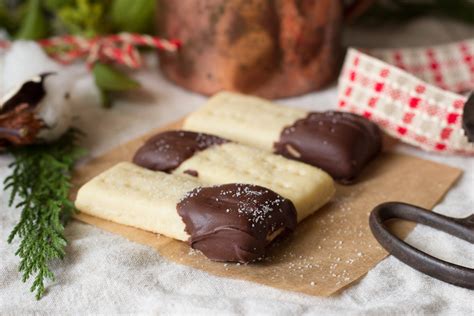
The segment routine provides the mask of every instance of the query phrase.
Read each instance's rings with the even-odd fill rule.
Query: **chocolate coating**
[[[145,168],[156,171],[160,171],[169,172],[177,168],[183,162],[194,155],[195,152],[204,150],[212,146],[222,144],[229,141],[212,135],[187,131],[167,131],[156,135],[151,138],[141,147],[136,152],[133,159],[133,163]]]
[[[471,93],[469,97],[464,106],[462,120],[462,126],[464,130],[464,132],[467,137],[469,141],[469,142],[474,143],[474,93]]]
[[[320,168],[326,171],[336,180],[343,183],[352,183],[365,165],[381,151],[381,132],[377,125],[361,116],[355,114],[335,111],[309,113],[307,117],[296,121],[293,125],[284,128],[280,135],[279,141],[274,144],[275,152],[288,158],[298,160]]]
[[[198,171],[197,171],[193,169],[186,169],[188,170],[184,170],[183,173],[187,174],[194,177],[198,177],[199,175]]]
[[[219,261],[239,262],[243,263],[253,261],[262,257],[267,246],[280,231],[293,231],[297,223],[296,211],[293,203],[274,192],[261,186],[236,183],[209,187],[197,188],[187,194],[177,205],[177,211],[184,221],[187,233],[191,236],[189,240],[191,247],[199,250],[212,260]]]

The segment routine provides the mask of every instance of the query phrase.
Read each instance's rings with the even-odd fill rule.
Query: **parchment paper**
[[[311,295],[328,296],[347,286],[361,277],[386,256],[387,252],[381,247],[373,237],[368,226],[368,217],[371,210],[378,204],[388,201],[400,201],[414,204],[430,209],[440,200],[461,174],[460,170],[452,167],[406,155],[391,153],[384,153],[367,167],[358,184],[347,186],[337,185],[337,193],[329,204],[299,224],[294,234],[273,244],[266,259],[261,262],[246,265],[217,263],[209,260],[199,253],[190,249],[187,244],[163,236],[80,213],[75,217],[79,220],[120,235],[132,241],[151,246],[167,259],[220,276],[246,280],[285,290],[300,292]],[[160,131],[179,128],[182,122],[177,122],[156,130],[120,146],[78,168],[73,179],[74,187],[71,195],[74,199],[78,187],[99,173],[121,161],[130,161],[136,149],[150,136]],[[393,228],[398,235],[404,237],[415,225],[399,222]]]

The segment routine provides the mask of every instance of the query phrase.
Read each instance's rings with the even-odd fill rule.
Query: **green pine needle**
[[[35,277],[30,290],[36,293],[36,299],[40,299],[45,292],[45,282],[48,278],[54,282],[54,275],[48,265],[52,261],[56,259],[63,259],[65,253],[66,239],[64,235],[64,227],[68,220],[75,211],[73,203],[68,199],[69,191],[71,187],[71,172],[75,162],[86,152],[76,144],[80,132],[72,129],[56,142],[49,144],[43,144],[9,149],[16,160],[9,166],[13,171],[4,181],[4,190],[10,189],[9,206],[13,205],[14,201],[20,200],[16,207],[21,210],[20,220],[9,235],[8,244],[16,237],[20,239],[20,244],[16,253],[20,258],[19,271],[23,274],[22,279],[24,283],[31,277]]]

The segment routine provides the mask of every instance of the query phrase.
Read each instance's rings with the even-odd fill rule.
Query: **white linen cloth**
[[[14,255],[18,241],[10,245],[6,243],[7,236],[19,217],[19,211],[6,207],[8,192],[0,193],[0,315],[41,314],[73,315],[78,314],[189,314],[222,315],[232,314],[271,315],[319,314],[423,314],[474,315],[474,292],[447,284],[422,274],[391,257],[386,258],[359,281],[340,293],[328,298],[315,297],[283,291],[243,281],[217,277],[198,270],[172,263],[164,259],[153,249],[128,241],[121,237],[76,221],[71,222],[65,231],[69,241],[65,261],[52,263],[56,281],[48,285],[46,295],[39,303],[29,291],[30,282],[23,284],[18,269],[19,258]],[[194,110],[205,101],[204,97],[188,92],[164,80],[152,65],[148,71],[140,72],[137,76],[150,93],[130,96],[116,103],[113,109],[105,110],[98,107],[96,91],[92,87],[90,77],[85,78],[73,95],[73,99],[80,94],[88,101],[77,105],[76,125],[88,134],[84,142],[92,155],[97,155],[119,144],[181,117]],[[347,44],[365,47],[395,47],[442,43],[474,36],[474,27],[425,17],[403,26],[373,30],[353,29],[346,33],[345,40]],[[451,216],[464,217],[474,212],[474,158],[429,154],[400,143],[395,149],[464,169],[465,173],[434,211]],[[474,247],[466,242],[423,226],[417,226],[407,239],[413,245],[447,260],[474,268]],[[300,97],[277,101],[284,104],[316,110],[336,109],[336,86]],[[0,155],[0,181],[6,176],[11,157]]]

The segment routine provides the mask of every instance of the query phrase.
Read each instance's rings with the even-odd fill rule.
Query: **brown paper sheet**
[[[299,224],[294,234],[272,246],[267,259],[259,263],[246,265],[217,263],[209,261],[201,254],[190,249],[186,243],[127,226],[114,223],[84,214],[78,214],[77,219],[111,232],[121,235],[130,240],[153,247],[163,256],[175,262],[196,268],[220,276],[251,281],[280,289],[299,292],[311,295],[328,296],[356,281],[385,257],[387,253],[372,236],[368,224],[369,213],[378,204],[388,201],[401,201],[418,205],[430,209],[440,200],[461,174],[459,169],[406,155],[390,153],[384,153],[368,167],[357,185],[345,186],[338,185],[335,198],[326,206]],[[159,131],[179,128],[181,124],[177,122],[150,133],[120,146],[78,168],[73,180],[74,184],[73,198],[78,187],[99,173],[121,161],[130,161],[136,149],[150,136]],[[405,236],[415,225],[400,222],[394,228],[399,236]]]

